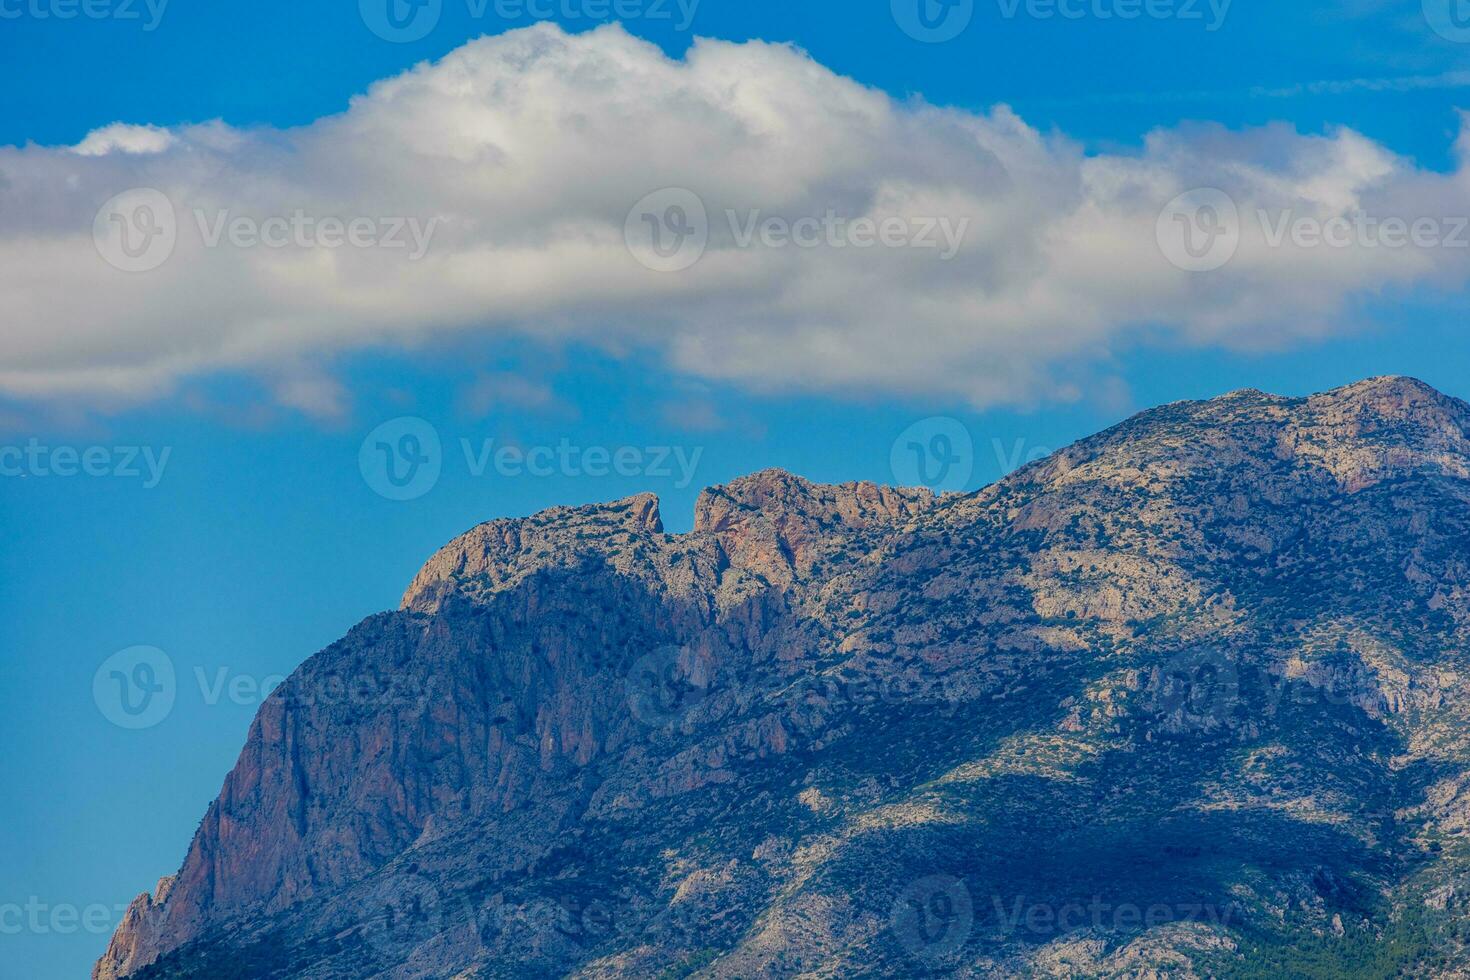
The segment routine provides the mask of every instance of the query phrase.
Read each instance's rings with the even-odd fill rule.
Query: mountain
[[[691,534],[665,534],[653,496],[482,524],[438,551],[413,581],[399,609],[370,618],[308,661],[267,700],[178,872],[132,904],[94,978],[1004,976],[1470,976],[1464,924],[1470,889],[1470,406],[1409,378],[1379,378],[1304,399],[1248,391],[1150,410],[969,495],[854,484],[823,486],[771,470],[702,493]]]

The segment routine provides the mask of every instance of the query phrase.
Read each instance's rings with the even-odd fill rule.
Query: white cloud
[[[134,154],[161,153],[174,144],[174,137],[167,129],[154,126],[115,123],[93,131],[80,143],[71,149],[81,156],[101,156],[114,152]]]
[[[1152,133],[1138,153],[1089,155],[1063,136],[1041,134],[1003,106],[981,114],[898,101],[831,72],[789,46],[701,41],[680,61],[614,27],[571,36],[545,25],[471,43],[443,59],[374,85],[342,114],[291,130],[111,125],[72,148],[0,148],[0,283],[7,302],[0,347],[0,392],[16,397],[154,396],[183,377],[227,368],[269,372],[343,349],[408,344],[463,331],[661,348],[680,371],[758,388],[930,392],[986,403],[1067,396],[1064,368],[1103,355],[1142,327],[1201,345],[1285,344],[1328,332],[1359,295],[1418,285],[1459,288],[1470,265],[1464,248],[1271,247],[1256,208],[1322,219],[1362,208],[1380,218],[1470,215],[1470,141],[1462,137],[1455,174],[1426,173],[1351,130],[1308,136],[1281,125],[1237,133],[1206,125]],[[936,248],[737,247],[725,211],[795,220],[820,217],[968,221],[962,249],[947,262]],[[1164,259],[1154,235],[1162,206],[1198,186],[1222,187],[1238,204],[1243,218],[1239,253],[1219,271],[1187,274]],[[712,218],[708,252],[684,272],[650,272],[624,246],[628,209],[651,191],[671,185],[695,190]],[[171,253],[151,271],[122,272],[102,259],[92,237],[99,205],[139,186],[163,192],[178,218]],[[317,382],[281,389],[291,400],[330,415],[343,397]],[[346,237],[356,217],[359,243],[402,237],[405,248],[322,246]],[[249,244],[276,230],[283,247]],[[232,235],[238,217],[257,237]],[[412,261],[415,233],[428,250]]]
[[[276,380],[272,387],[278,403],[324,423],[340,422],[349,415],[350,396],[336,379],[309,374],[289,374]]]

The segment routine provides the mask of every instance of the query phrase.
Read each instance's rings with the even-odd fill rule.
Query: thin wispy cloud
[[[1390,77],[1376,77],[1341,80],[1325,80],[1274,88],[1261,87],[1250,90],[1251,97],[1270,98],[1294,98],[1306,95],[1344,95],[1379,92],[1406,93],[1423,91],[1460,89],[1470,87],[1470,70],[1458,70],[1434,74]]]
[[[1470,88],[1470,70],[1458,70],[1432,74],[1321,80],[1284,85],[1215,90],[1143,91],[1108,93],[1091,93],[1068,99],[1027,100],[1027,106],[1047,106],[1107,104],[1214,103],[1272,99],[1293,99],[1314,96],[1337,96],[1367,93],[1409,93],[1429,91],[1447,91]]]

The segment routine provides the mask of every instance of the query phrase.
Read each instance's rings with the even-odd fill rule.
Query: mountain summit
[[[1248,391],[1152,409],[967,496],[853,483],[827,487],[771,470],[702,493],[692,533],[666,534],[652,495],[482,524],[439,550],[412,581],[400,609],[370,618],[307,662],[267,700],[178,872],[135,901],[94,972],[94,978],[1014,976],[1102,976],[1463,975],[1470,962],[1460,931],[1470,886],[1470,406],[1409,378],[1377,378],[1304,399]]]

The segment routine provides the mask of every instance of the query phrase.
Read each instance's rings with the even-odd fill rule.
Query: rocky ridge
[[[1301,400],[1249,391],[1151,410],[966,496],[856,484],[821,486],[772,470],[703,493],[691,534],[666,535],[652,495],[483,524],[438,551],[412,581],[400,609],[371,618],[307,662],[266,703],[178,873],[134,903],[93,976],[122,977],[1016,975],[1265,975],[1301,962],[1357,964],[1392,954],[1395,968],[1448,975],[1470,963],[1453,927],[1469,886],[1470,710],[1465,699],[1470,527],[1470,407],[1411,379],[1384,377]]]

